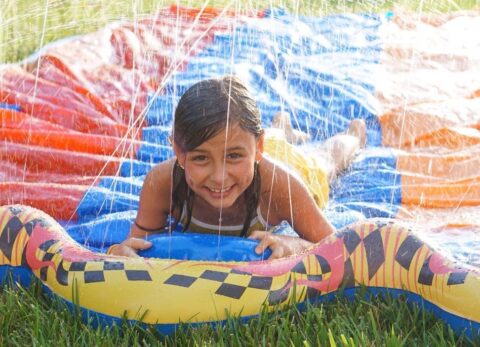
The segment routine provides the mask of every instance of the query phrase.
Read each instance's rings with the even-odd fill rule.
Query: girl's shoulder
[[[304,186],[303,182],[296,172],[291,169],[281,162],[275,160],[265,155],[259,163],[259,172],[261,177],[262,187],[261,192],[269,192],[273,189],[277,191],[281,191],[284,189],[288,189],[288,185],[291,184],[297,185],[299,184]]]
[[[176,158],[171,158],[169,159],[161,162],[157,164],[151,169],[147,175],[148,176],[152,176],[156,178],[162,178],[171,177],[172,171],[174,166],[176,162]]]
[[[166,225],[167,221],[167,217],[170,211],[170,199],[172,179],[172,172],[175,159],[165,161],[154,166],[148,173],[145,178],[140,195],[139,207],[136,219],[137,223],[149,229],[159,229]],[[135,229],[135,235],[143,235],[146,233],[135,227],[132,231]]]
[[[283,164],[265,156],[261,161],[259,165],[259,171],[261,179],[261,186],[260,207],[263,216],[268,215],[268,224],[277,224],[284,220],[288,219],[287,216],[290,215],[291,208],[297,201],[301,201],[309,195],[308,189],[305,184],[296,173]]]
[[[154,190],[158,192],[162,190],[169,193],[172,182],[172,171],[177,159],[173,158],[155,165],[147,174],[146,178],[145,176],[144,186],[148,189]]]

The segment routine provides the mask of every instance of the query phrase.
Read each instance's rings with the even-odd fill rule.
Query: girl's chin
[[[213,207],[218,208],[224,208],[224,209],[232,207],[235,203],[236,200],[233,201],[229,198],[225,198],[223,199],[209,199],[207,200],[209,204]]]
[[[232,205],[228,205],[224,204],[223,205],[219,204],[217,205],[212,205],[212,207],[213,207],[219,210],[219,211],[221,210],[225,210],[231,207],[232,207]]]

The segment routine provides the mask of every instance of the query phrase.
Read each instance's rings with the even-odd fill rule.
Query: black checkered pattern
[[[105,261],[101,260],[97,261],[81,262],[72,262],[69,267],[64,260],[60,260],[56,273],[56,279],[59,284],[66,286],[69,284],[68,275],[72,273],[83,275],[83,279],[86,284],[101,282],[105,282],[105,273],[112,271],[122,271],[125,275],[128,281],[152,281],[151,277],[148,271],[144,270],[133,270],[125,269],[125,265],[123,262]],[[40,244],[39,249],[44,252],[41,261],[51,261],[55,255],[60,253],[62,249],[58,247],[58,240],[50,240]],[[40,269],[40,278],[44,281],[48,280],[47,279],[48,264]],[[90,268],[91,269],[87,269],[87,263]]]
[[[101,260],[88,262],[94,269],[90,270],[86,270],[87,262],[75,262],[71,263],[69,267],[65,265],[64,260],[60,260],[57,266],[55,276],[59,284],[66,286],[68,285],[68,276],[70,272],[77,273],[81,273],[86,284],[90,283],[105,282],[105,273],[111,271],[122,271],[125,275],[128,281],[152,281],[151,277],[148,271],[144,270],[133,270],[125,269],[124,263],[120,262],[105,261]],[[24,224],[18,216],[25,210],[15,206],[10,208],[11,215],[9,220],[1,231],[0,236],[0,250],[5,257],[9,260],[11,259],[14,244],[21,231],[25,230],[28,235],[31,235],[33,229],[38,223],[44,227],[49,227],[49,223],[40,218],[33,219]],[[59,240],[51,240],[43,242],[38,248],[39,256],[39,260],[46,263],[40,269],[40,279],[46,282],[49,267],[57,254],[61,254],[62,249],[59,245]],[[25,249],[22,256],[22,264],[27,265],[25,258]]]
[[[61,284],[68,285],[68,273],[82,274],[85,285],[86,284],[101,282],[105,282],[105,273],[113,271],[120,271],[124,273],[128,281],[153,281],[148,271],[144,270],[133,270],[125,269],[125,265],[121,262],[103,261],[89,262],[89,266],[92,264],[99,269],[92,269],[86,270],[87,262],[72,262],[68,270],[64,269],[64,262],[61,260],[57,272],[57,281]]]
[[[227,272],[211,270],[206,270],[198,277],[186,275],[175,274],[169,277],[164,283],[167,284],[188,288],[198,281],[211,281],[218,282],[219,285],[215,293],[217,294],[235,299],[240,299],[245,291],[248,289],[256,289],[269,291],[272,284],[272,277],[264,276],[259,276],[251,275],[248,285],[244,286],[228,282],[229,276],[242,275],[246,275],[245,273],[241,273],[233,270]]]
[[[173,274],[163,283],[165,284],[188,288],[201,281],[209,281],[218,282],[219,284],[214,294],[225,296],[234,299],[241,299],[243,295],[247,290],[252,289],[264,290],[268,292],[268,297],[267,301],[269,305],[273,305],[281,303],[288,299],[292,286],[292,278],[291,276],[281,288],[274,290],[271,289],[273,281],[273,277],[267,276],[261,276],[253,275],[233,269],[234,270],[224,271],[206,270],[198,276],[185,275],[181,274]],[[307,274],[307,270],[304,261],[311,263],[312,259],[303,258],[292,268],[291,272],[301,274],[306,276],[307,280],[312,281],[322,281],[325,275],[332,271],[329,265],[325,258],[318,255],[312,255],[318,262],[317,267],[321,270],[322,274]],[[240,285],[237,283],[229,283],[231,275],[247,275],[250,277],[247,285]],[[316,291],[315,295],[319,295],[319,291]]]

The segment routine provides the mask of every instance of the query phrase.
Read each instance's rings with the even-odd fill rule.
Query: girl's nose
[[[224,181],[226,176],[226,172],[224,163],[220,162],[213,165],[212,164],[212,169],[210,174],[211,176],[210,177],[211,181],[219,185],[220,186]]]

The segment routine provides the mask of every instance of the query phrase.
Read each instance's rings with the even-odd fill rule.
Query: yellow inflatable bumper
[[[402,290],[408,295],[418,296],[436,307],[446,321],[459,328],[478,330],[480,319],[479,271],[447,260],[414,235],[408,227],[388,220],[366,221],[352,225],[311,248],[305,253],[274,261],[240,262],[186,261],[148,258],[129,258],[93,253],[74,242],[57,222],[40,210],[17,205],[0,207],[0,268],[10,268],[15,275],[15,269],[26,268],[50,290],[68,302],[74,302],[84,309],[112,318],[142,319],[144,323],[170,327],[181,322],[207,322],[224,320],[229,315],[246,317],[258,314],[265,305],[270,308],[294,301],[298,303],[346,288],[362,286]]]

